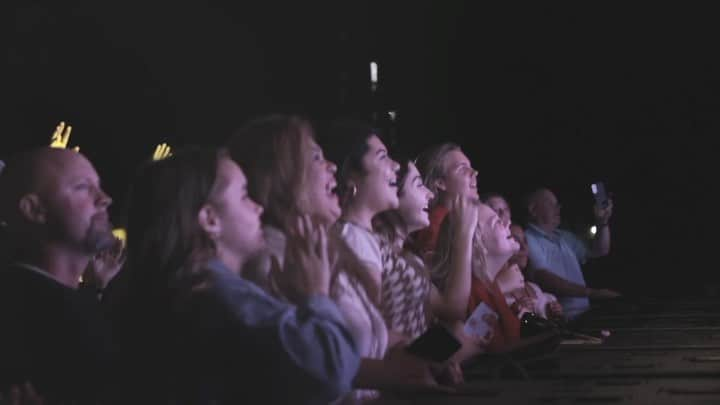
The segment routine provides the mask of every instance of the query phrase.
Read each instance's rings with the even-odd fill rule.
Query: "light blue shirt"
[[[562,230],[555,230],[550,234],[531,223],[525,231],[528,244],[530,266],[535,269],[542,269],[547,270],[571,282],[585,286],[586,284],[582,271],[581,264],[585,263],[588,256],[588,249],[584,242],[577,238],[573,233]],[[557,296],[567,317],[571,319],[576,317],[589,309],[590,305],[587,297],[579,297]]]

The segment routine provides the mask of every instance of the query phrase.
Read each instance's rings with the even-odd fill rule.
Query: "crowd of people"
[[[132,178],[126,215],[127,245],[115,239],[107,210],[112,202],[91,162],[77,150],[45,147],[24,151],[8,159],[0,175],[0,204],[2,267],[0,274],[0,387],[6,400],[22,403],[235,403],[253,398],[265,403],[356,403],[388,396],[450,391],[463,382],[463,367],[492,355],[522,352],[548,341],[590,309],[590,299],[614,298],[618,292],[587,287],[581,268],[587,259],[609,254],[612,203],[595,207],[597,235],[590,241],[561,229],[560,204],[551,190],[540,187],[527,195],[527,226],[514,223],[506,198],[496,193],[478,195],[478,173],[460,145],[445,143],[431,147],[414,160],[387,149],[380,131],[362,121],[338,120],[324,127],[326,142],[319,142],[312,124],[300,116],[270,115],[246,123],[219,148],[187,147],[165,158],[144,163]],[[442,346],[419,351],[416,344],[441,328],[458,346],[438,359]]]

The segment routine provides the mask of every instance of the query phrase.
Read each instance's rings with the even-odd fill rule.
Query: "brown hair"
[[[380,237],[385,239],[389,244],[394,246],[397,241],[398,235],[397,230],[404,222],[397,209],[393,209],[378,214],[372,219],[373,229]],[[397,191],[398,197],[402,197],[404,193],[404,185],[409,172],[409,165],[416,162],[406,158],[398,160],[401,162],[400,168],[397,172]],[[406,242],[406,248],[414,248],[414,244]]]
[[[246,124],[231,137],[227,144],[231,158],[242,167],[248,179],[248,192],[251,197],[265,208],[263,215],[263,222],[285,230],[290,219],[302,213],[302,205],[307,161],[302,153],[304,134],[314,138],[313,128],[308,121],[298,116],[276,114],[258,118]]]
[[[327,155],[338,167],[337,177],[338,181],[337,191],[343,206],[346,204],[351,194],[350,181],[355,176],[364,176],[367,172],[363,164],[363,158],[370,149],[368,141],[372,136],[376,136],[383,141],[383,132],[364,121],[352,119],[338,119],[329,124],[326,130],[325,138],[327,138],[326,147]]]
[[[168,158],[146,164],[139,170],[131,186],[128,213],[128,266],[131,286],[141,290],[158,292],[167,290],[169,284],[180,269],[195,267],[195,258],[206,258],[214,253],[214,244],[198,223],[198,214],[202,208],[222,186],[217,181],[218,164],[224,153],[213,149],[190,148],[176,152]]]

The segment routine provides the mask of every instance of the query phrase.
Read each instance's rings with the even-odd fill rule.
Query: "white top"
[[[371,270],[376,271],[375,278],[380,279],[380,275],[382,271],[382,259],[379,240],[373,232],[352,223],[343,221],[336,224],[339,236],[345,241],[347,245],[366,266]]]
[[[353,337],[359,353],[362,358],[381,359],[385,356],[388,344],[388,331],[382,316],[376,307],[369,298],[361,283],[348,269],[339,268],[337,259],[332,264],[332,272],[337,274],[332,280],[330,288],[330,297],[337,305],[345,321],[345,325]],[[264,226],[263,229],[266,240],[267,253],[275,256],[281,265],[283,263],[286,241],[285,235],[279,229],[269,226]],[[376,398],[379,392],[373,390],[354,390],[350,397],[344,400]],[[264,269],[258,273],[267,277],[268,273]]]

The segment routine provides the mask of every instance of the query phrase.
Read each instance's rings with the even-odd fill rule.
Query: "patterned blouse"
[[[394,247],[385,238],[381,238],[380,243],[382,263],[382,281],[380,310],[389,329],[403,334],[413,340],[426,331],[429,325],[429,313],[427,305],[431,288],[431,282],[422,259],[406,250],[400,252]]]

